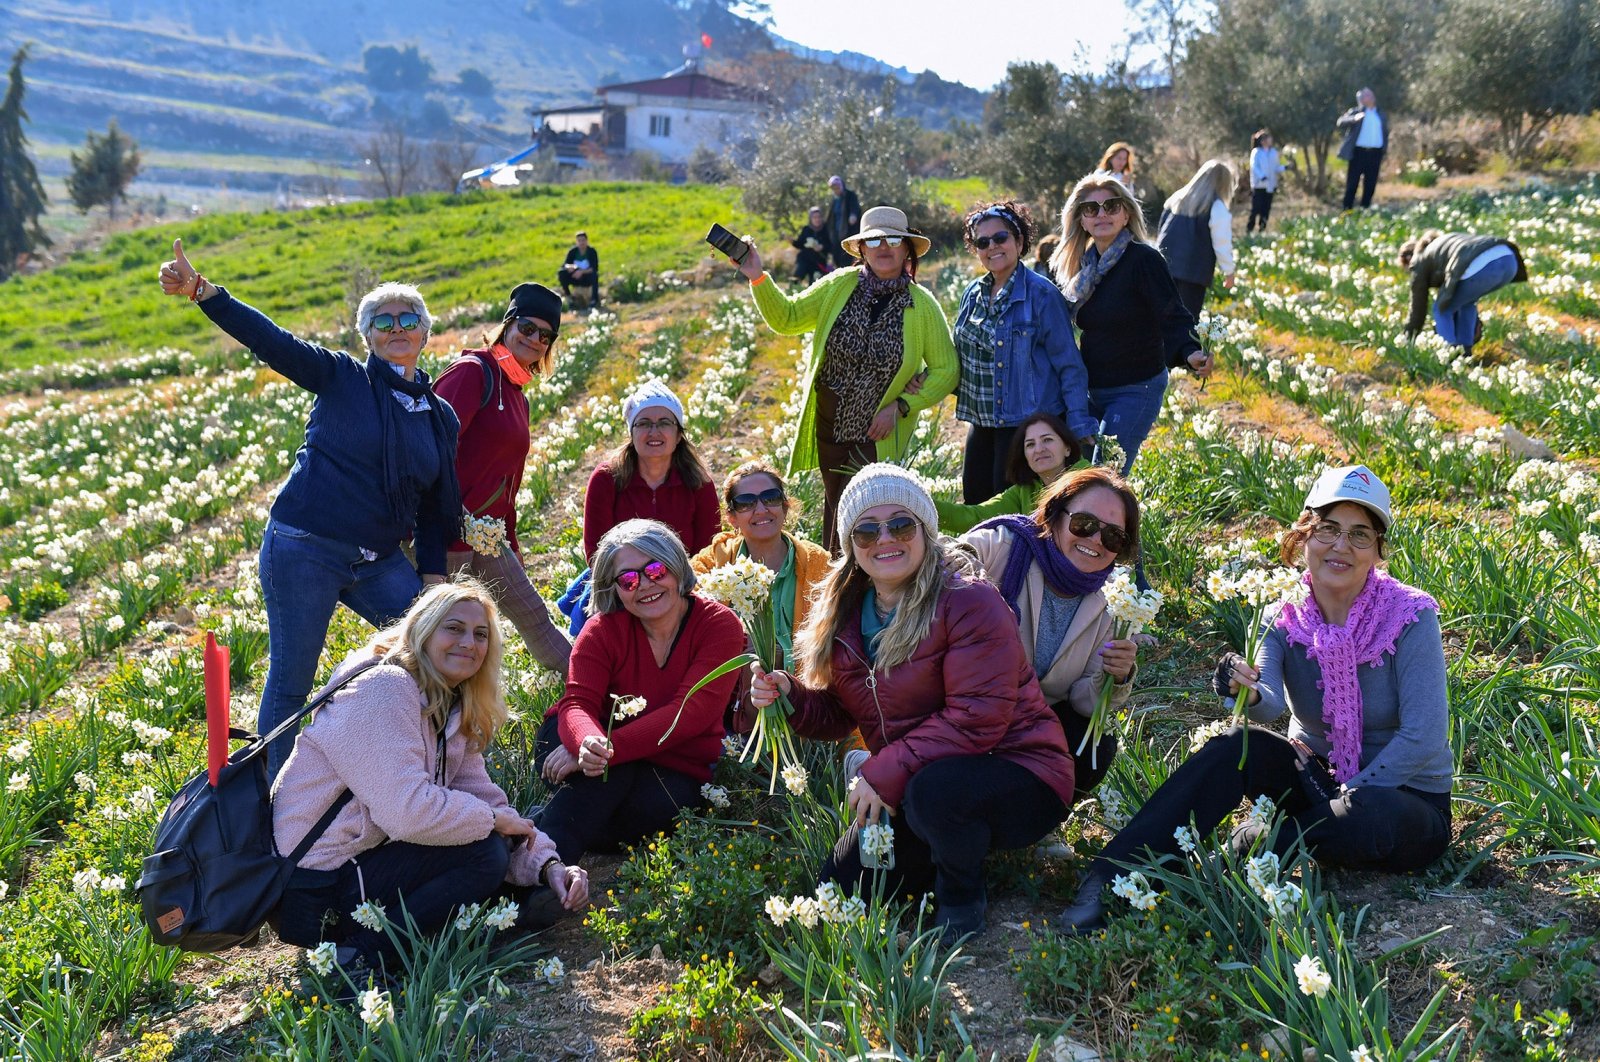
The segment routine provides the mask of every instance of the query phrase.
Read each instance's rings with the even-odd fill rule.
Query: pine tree
[[[67,181],[68,190],[75,206],[84,213],[95,206],[105,205],[113,218],[117,201],[126,199],[126,189],[140,169],[141,162],[136,143],[120,131],[113,118],[104,136],[89,131],[82,157],[75,151],[71,156],[72,171]]]
[[[25,89],[22,73],[23,64],[28,56],[28,46],[22,46],[14,55],[9,73],[9,84],[0,109],[0,281],[9,276],[22,256],[50,243],[38,222],[45,209],[45,194],[27,150],[27,141],[21,126],[28,116],[22,106]]]

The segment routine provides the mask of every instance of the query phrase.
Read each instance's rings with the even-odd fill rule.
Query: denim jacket
[[[1088,375],[1074,338],[1068,302],[1052,282],[1019,262],[1009,303],[1001,313],[995,329],[995,397],[998,419],[1003,426],[1015,426],[1038,411],[1061,415],[1077,438],[1095,435],[1099,426],[1088,410]],[[987,274],[967,286],[957,313],[957,331],[972,316],[990,281]]]

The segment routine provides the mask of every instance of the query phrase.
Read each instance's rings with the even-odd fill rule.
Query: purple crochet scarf
[[[1007,514],[978,524],[976,529],[1001,528],[1011,533],[1012,539],[1004,574],[997,587],[1014,613],[1020,618],[1019,596],[1031,564],[1037,564],[1046,584],[1059,593],[1068,596],[1086,596],[1100,590],[1111,575],[1112,567],[1088,573],[1079,570],[1061,551],[1051,536],[1039,535],[1039,527],[1031,517],[1019,514]]]
[[[1320,665],[1324,720],[1331,743],[1330,764],[1338,781],[1344,783],[1359,773],[1363,731],[1363,706],[1357,671],[1360,665],[1382,666],[1382,656],[1393,652],[1400,634],[1424,609],[1439,610],[1435,599],[1374,567],[1342,627],[1326,622],[1314,597],[1308,593],[1303,605],[1285,604],[1274,625],[1286,633],[1287,642],[1305,646],[1308,658]],[[1309,588],[1311,581],[1309,572],[1303,579]]]

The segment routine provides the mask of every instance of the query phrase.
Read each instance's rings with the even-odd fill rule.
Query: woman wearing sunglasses
[[[1055,285],[1020,263],[1035,237],[1035,226],[1026,206],[1007,200],[980,206],[965,218],[964,239],[985,273],[966,287],[955,319],[954,340],[960,363],[956,417],[968,425],[963,468],[963,501],[970,506],[989,500],[1006,486],[1013,440],[1026,418],[1043,411],[1066,419],[1072,439],[1089,444],[1098,429],[1098,420],[1088,412],[1087,374],[1074,339],[1068,307]]]
[[[1114,639],[1102,589],[1115,563],[1129,563],[1138,551],[1139,500],[1127,482],[1113,470],[1095,466],[1066,473],[1045,490],[1031,515],[1006,515],[985,522],[961,539],[975,550],[985,574],[1010,607],[1028,663],[1065,731],[1069,748],[1078,750],[1103,689],[1110,685],[1112,706],[1121,707],[1131,694],[1136,648],[1132,640]],[[1092,753],[1076,757],[1076,793],[1090,792],[1104,776],[1117,750],[1115,735],[1106,734]]]
[[[252,351],[261,362],[316,395],[295,464],[271,508],[260,553],[259,572],[269,628],[269,667],[257,723],[262,734],[306,703],[334,609],[341,602],[376,627],[403,616],[424,583],[444,580],[447,547],[458,533],[461,502],[456,475],[457,419],[449,404],[437,397],[417,363],[432,323],[420,292],[405,284],[385,283],[362,297],[355,324],[368,349],[365,361],[297,338],[198,273],[175,240],[174,259],[163,264],[158,275],[164,293],[189,297],[222,330]],[[293,747],[293,735],[286,735],[268,751],[269,768],[275,775]],[[400,547],[406,539],[415,540],[415,568]]]
[[[701,575],[745,555],[778,574],[769,595],[776,637],[785,661],[792,656],[793,632],[804,624],[809,614],[812,590],[826,577],[831,558],[827,550],[784,529],[793,502],[787,495],[783,478],[769,462],[759,459],[744,462],[729,473],[724,483],[723,500],[729,529],[718,533],[710,545],[693,556],[691,566]]]
[[[1436,602],[1427,594],[1394,579],[1380,568],[1391,526],[1391,503],[1387,487],[1364,465],[1326,469],[1310,490],[1303,513],[1281,542],[1283,563],[1304,562],[1305,600],[1280,606],[1254,663],[1229,652],[1219,664],[1213,684],[1219,696],[1244,695],[1252,721],[1266,723],[1290,712],[1288,736],[1252,726],[1247,744],[1239,727],[1211,740],[1178,767],[1093,863],[1074,903],[1062,916],[1067,925],[1086,931],[1103,922],[1101,890],[1125,864],[1179,852],[1175,829],[1192,824],[1203,839],[1245,799],[1270,797],[1286,817],[1274,841],[1280,856],[1298,839],[1321,863],[1367,870],[1410,872],[1428,866],[1443,854],[1451,839],[1451,795],[1453,772],[1446,669]],[[1267,828],[1253,822],[1235,831],[1229,844],[1242,852],[1263,839]]]
[[[796,296],[785,295],[763,270],[760,255],[752,245],[738,269],[750,282],[756,306],[771,329],[782,335],[814,334],[803,405],[788,473],[818,467],[824,487],[823,538],[831,551],[837,541],[836,511],[842,492],[856,469],[876,461],[898,461],[904,456],[915,433],[917,412],[937,406],[956,386],[959,370],[947,320],[933,294],[915,282],[917,262],[930,251],[930,240],[910,229],[904,211],[880,205],[865,212],[859,233],[845,237],[841,244],[859,266],[835,270]]]
[[[1213,364],[1194,336],[1195,319],[1183,305],[1161,252],[1149,243],[1144,218],[1136,201],[1116,175],[1097,171],[1076,182],[1060,217],[1064,239],[1051,262],[1081,331],[1080,348],[1088,376],[1088,407],[1102,434],[1116,438],[1125,455],[1123,471],[1126,475],[1160,412],[1171,368],[1186,367],[1201,377],[1209,375]]]
[[[565,692],[541,727],[536,755],[543,777],[557,788],[537,821],[569,865],[588,850],[610,850],[671,827],[680,808],[702,803],[701,790],[722,750],[723,714],[739,675],[731,673],[712,681],[689,698],[688,691],[719,666],[745,651],[746,634],[737,616],[721,604],[693,595],[695,575],[678,535],[659,521],[630,519],[603,535],[594,556],[591,617],[574,644]]]
[[[551,619],[545,602],[528,578],[521,561],[516,529],[516,500],[531,443],[528,400],[522,389],[537,376],[547,376],[554,368],[554,346],[560,325],[561,299],[554,291],[536,283],[524,283],[512,289],[501,325],[492,336],[485,334],[483,348],[464,350],[435,383],[435,391],[453,407],[459,420],[457,467],[464,511],[473,518],[500,520],[505,530],[505,545],[493,556],[477,553],[462,539],[452,543],[446,559],[451,572],[468,571],[491,588],[505,615],[514,623],[535,661],[565,677],[572,643]]]
[[[858,728],[869,752],[847,795],[856,828],[889,815],[894,828],[895,865],[886,884],[892,896],[934,890],[937,920],[949,941],[983,929],[987,903],[982,864],[990,849],[1033,845],[1064,819],[1073,797],[1073,764],[1059,723],[1044,701],[1004,601],[991,585],[959,574],[964,562],[937,539],[935,506],[918,478],[897,466],[876,463],[861,470],[844,492],[839,504],[842,556],[820,589],[809,620],[796,637],[795,672],[752,670],[751,702],[760,707],[787,693],[794,707],[791,722],[798,734],[836,740]],[[821,877],[854,889],[864,873],[855,837],[824,866]]]
[[[959,534],[970,530],[983,521],[1007,514],[1033,513],[1044,491],[1070,469],[1084,465],[1082,450],[1063,420],[1054,414],[1041,412],[1024,419],[1012,439],[1006,461],[1006,479],[1011,485],[986,501],[970,505],[936,499],[940,529],[951,534]]]

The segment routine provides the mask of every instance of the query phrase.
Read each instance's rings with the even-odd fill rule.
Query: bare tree
[[[1140,27],[1130,35],[1130,45],[1151,47],[1159,53],[1159,62],[1167,84],[1175,84],[1178,65],[1189,40],[1199,28],[1197,0],[1137,0],[1130,7]]]
[[[458,129],[453,137],[431,141],[428,146],[427,159],[429,187],[441,191],[454,191],[462,173],[475,168],[482,142],[467,137]]]
[[[385,197],[399,197],[416,190],[422,159],[422,152],[419,143],[410,137],[403,121],[391,120],[384,123],[379,131],[357,146],[369,170],[369,181],[375,192],[380,192]]]

